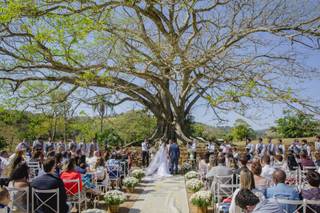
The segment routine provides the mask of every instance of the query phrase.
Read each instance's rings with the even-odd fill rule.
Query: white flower
[[[113,191],[108,191],[105,195],[104,197],[107,204],[114,205],[119,205],[124,202],[126,201],[126,197],[124,193],[120,191],[116,190],[111,190]]]
[[[104,210],[96,209],[90,209],[82,211],[82,213],[108,213]]]
[[[189,172],[185,174],[185,178],[188,179],[198,178],[199,177],[199,173],[195,171],[189,171]]]
[[[136,169],[132,171],[131,174],[132,176],[138,179],[140,179],[145,176],[145,174],[143,170],[141,169]]]
[[[194,205],[201,207],[206,207],[210,205],[211,203],[212,197],[212,193],[209,191],[199,191],[191,195],[190,200],[190,202]]]
[[[187,189],[192,190],[190,191],[196,192],[200,190],[202,188],[203,188],[204,185],[202,181],[198,179],[194,179],[196,178],[192,179],[191,179],[186,182]]]
[[[124,178],[123,182],[124,186],[129,187],[134,187],[138,185],[139,181],[137,178],[133,177],[128,177]]]

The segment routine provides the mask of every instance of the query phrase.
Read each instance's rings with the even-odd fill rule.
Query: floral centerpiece
[[[212,196],[211,192],[209,191],[199,191],[190,196],[190,202],[194,205],[198,207],[198,212],[205,213],[207,212],[207,207],[211,204]]]
[[[196,192],[200,190],[200,189],[204,187],[204,185],[202,181],[198,179],[194,178],[195,179],[191,179],[186,182],[186,186],[189,191]]]
[[[141,169],[136,169],[132,171],[131,174],[132,176],[136,178],[137,178],[140,182],[141,180],[145,175],[144,171]]]
[[[128,191],[132,193],[135,187],[138,185],[139,181],[137,178],[133,177],[126,177],[125,179],[124,177],[123,184],[126,188],[127,186],[127,189],[130,190]]]
[[[98,209],[90,209],[82,211],[82,213],[108,213],[104,210]]]
[[[106,203],[108,204],[109,208],[109,212],[112,213],[118,213],[119,211],[119,205],[126,201],[126,197],[124,193],[120,191],[116,190],[112,190],[107,192],[104,197]]]
[[[199,173],[194,171],[190,171],[185,174],[185,178],[188,180],[189,179],[198,178],[199,177]]]

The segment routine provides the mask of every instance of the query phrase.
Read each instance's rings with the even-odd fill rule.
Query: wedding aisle
[[[142,183],[144,187],[144,191],[139,197],[134,205],[130,210],[129,213],[188,213],[189,211],[186,192],[184,181],[184,176],[174,176],[167,178],[163,179],[154,181],[146,178],[144,182]]]

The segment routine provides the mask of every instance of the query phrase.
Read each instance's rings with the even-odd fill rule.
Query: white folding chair
[[[213,179],[211,186],[211,190],[213,197],[213,201],[217,200],[218,204],[219,203],[224,193],[226,192],[227,188],[220,187],[222,184],[222,186],[226,186],[230,184],[233,185],[233,173],[232,175],[224,176],[214,176]],[[221,191],[219,193],[219,190],[223,190]]]
[[[84,201],[85,205],[85,209],[87,209],[87,202],[86,195],[85,193],[80,191],[80,183],[79,179],[75,179],[77,180],[63,180],[63,181],[66,187],[67,184],[69,188],[65,187],[68,198],[68,201],[69,203],[78,205],[79,212],[81,212],[81,205]],[[72,192],[75,191],[77,192]]]
[[[121,168],[120,164],[116,164],[108,165],[108,163],[106,167],[109,180],[109,181],[111,184],[113,180],[114,181],[116,182],[116,186],[118,189],[119,185],[119,182],[121,178],[120,179],[121,172]]]
[[[315,213],[319,213],[320,205],[320,200],[309,200],[305,199],[303,200],[304,204],[304,213],[307,212]]]
[[[298,213],[304,210],[304,204],[303,200],[293,200],[282,198],[275,198],[276,200],[281,206],[283,210],[283,213]],[[296,209],[294,211],[290,211],[291,207]]]
[[[29,213],[29,189],[28,187],[22,188],[9,187],[6,189],[8,189],[10,196],[12,203],[11,201],[10,209],[13,211],[17,210],[21,210],[26,212]]]
[[[43,212],[58,213],[60,212],[59,197],[59,188],[55,189],[45,190],[43,190],[32,188],[32,213],[35,213],[39,211]],[[55,201],[56,206],[53,206],[48,203],[52,200],[54,199]]]

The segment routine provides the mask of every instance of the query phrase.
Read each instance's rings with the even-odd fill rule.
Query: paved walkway
[[[144,191],[139,197],[134,205],[130,210],[129,213],[189,213],[189,209],[188,207],[186,191],[184,182],[184,178],[181,176],[174,176],[168,178],[157,180],[151,180],[146,178],[142,184]]]

